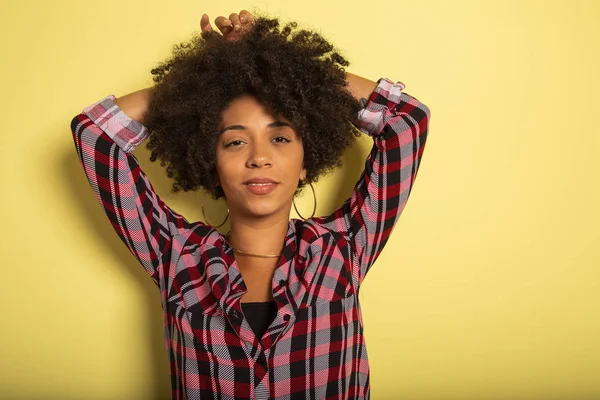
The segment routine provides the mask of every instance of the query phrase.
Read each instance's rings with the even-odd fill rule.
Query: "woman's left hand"
[[[215,19],[215,24],[225,38],[230,41],[236,40],[240,38],[251,29],[255,22],[254,16],[246,10],[242,10],[239,14],[233,13],[227,18],[223,16],[220,16]],[[207,39],[211,34],[216,34],[211,25],[207,14],[203,14],[200,23],[203,38]]]

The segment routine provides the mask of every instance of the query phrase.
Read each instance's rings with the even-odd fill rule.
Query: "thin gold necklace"
[[[230,232],[228,232],[225,236],[227,242],[230,247],[236,252],[243,255],[258,257],[265,258],[278,258],[282,255],[281,254],[277,255],[261,255],[245,252],[242,251],[237,249],[230,244]]]

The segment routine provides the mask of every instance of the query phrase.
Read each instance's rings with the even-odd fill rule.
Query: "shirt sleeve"
[[[387,242],[391,233],[407,202],[418,171],[427,137],[430,114],[429,108],[415,98],[403,92],[405,85],[401,82],[395,83],[385,78],[381,78],[368,100],[367,106],[359,112],[359,121],[358,128],[364,133],[372,137],[374,144],[365,164],[364,170],[354,188],[350,198],[330,216],[315,219],[316,222],[344,236],[350,243],[353,273],[353,279],[360,285]]]
[[[194,225],[166,205],[155,192],[150,182],[140,167],[136,158],[131,152],[148,137],[148,130],[143,124],[128,117],[114,102],[115,96],[111,95],[87,107],[78,115],[72,119],[71,128],[77,153],[82,166],[96,197],[116,232],[131,252],[140,262],[157,285],[160,276],[166,274],[165,265],[169,265],[174,236],[193,229]]]

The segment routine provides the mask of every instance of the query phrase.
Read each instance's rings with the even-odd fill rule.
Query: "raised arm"
[[[387,242],[392,231],[407,202],[418,171],[427,137],[430,114],[429,108],[415,98],[403,92],[405,86],[400,82],[396,83],[384,78],[380,79],[372,92],[365,95],[371,81],[359,79],[350,75],[348,80],[350,90],[357,98],[364,97],[368,99],[366,107],[359,112],[359,129],[373,138],[374,144],[365,164],[365,168],[354,188],[351,197],[330,216],[313,219],[318,223],[346,238],[350,244],[354,278],[359,286]]]
[[[364,99],[368,99],[371,94],[377,86],[377,82],[346,72],[345,74],[349,92],[358,100]]]
[[[140,167],[136,158],[131,152],[147,138],[148,131],[142,123],[150,89],[145,89],[117,99],[112,94],[86,108],[71,120],[71,128],[77,153],[85,173],[97,199],[102,207],[117,234],[150,275],[156,284],[165,273],[164,266],[169,264],[172,253],[174,236],[189,233],[196,225],[189,222],[166,205],[155,192],[150,182]]]
[[[114,98],[114,104],[120,108],[127,116],[143,125],[144,123],[144,115],[146,111],[152,94],[154,90],[151,86],[126,95],[119,98]]]

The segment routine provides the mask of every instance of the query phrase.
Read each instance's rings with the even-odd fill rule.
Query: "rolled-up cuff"
[[[125,114],[121,108],[114,103],[116,96],[109,95],[101,100],[83,109],[83,112],[122,149],[126,152],[131,152],[148,137],[148,129],[141,123],[131,118]]]
[[[406,86],[401,82],[394,82],[386,78],[380,78],[376,87],[369,97],[366,107],[359,111],[358,118],[359,122],[358,127],[361,131],[370,136],[380,136],[386,123],[393,114],[396,105],[400,103],[402,91]]]

